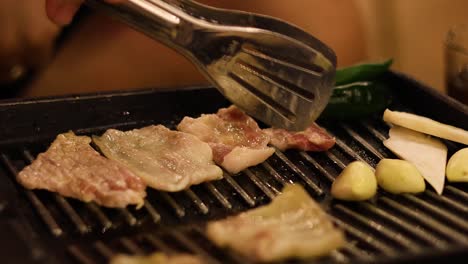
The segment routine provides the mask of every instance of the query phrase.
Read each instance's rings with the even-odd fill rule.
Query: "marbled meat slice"
[[[329,216],[321,208],[305,191],[300,185],[287,185],[281,194],[274,198],[270,204],[221,220],[208,223],[207,228],[207,235],[217,246],[230,248],[256,262],[278,261],[290,258],[299,258],[303,259],[323,256],[345,244],[345,237],[342,230],[334,226]]]
[[[143,199],[146,195],[145,190],[146,186],[141,179],[125,167],[118,163],[102,156],[90,146],[91,138],[84,136],[77,136],[72,132],[62,134],[58,135],[47,151],[38,155],[38,157],[28,166],[23,169],[17,176],[18,181],[24,186],[29,189],[44,189],[58,193],[64,196],[71,197],[87,202],[93,201],[100,205],[111,207],[123,208],[130,204],[143,205]]]
[[[105,156],[123,164],[143,179],[148,186],[160,190],[173,192],[185,189],[192,185],[208,181],[222,178],[222,171],[219,167],[215,165],[212,159],[212,151],[208,144],[200,140],[196,137],[190,134],[177,131],[172,131],[162,125],[154,126],[155,125],[146,127],[125,132],[113,129],[109,129],[100,137],[93,137],[93,140]]]
[[[314,123],[304,130],[305,131],[296,132],[275,128],[269,128],[263,130],[266,134],[270,136],[270,144],[274,146],[283,151],[287,149],[295,149],[307,151],[325,151],[329,149],[334,146],[335,142],[335,138],[329,135],[326,130],[317,125]]]
[[[274,153],[274,149],[267,146],[270,139],[267,135],[263,133],[254,120],[236,107],[232,106],[221,109],[215,114],[205,114],[198,118],[185,117],[177,127],[181,131],[193,134],[211,146],[215,162],[231,173],[237,173],[248,167],[256,165],[264,161]]]
[[[166,255],[166,254],[158,252],[147,256],[136,256],[122,255],[118,255],[111,260],[110,264],[201,264],[206,263],[199,256],[187,254]]]

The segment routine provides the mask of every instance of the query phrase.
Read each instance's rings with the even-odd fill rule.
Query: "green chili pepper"
[[[382,63],[362,64],[353,66],[340,69],[336,70],[335,81],[335,85],[339,86],[340,85],[348,84],[360,81],[368,81],[372,80],[383,73],[387,71],[390,67],[393,61],[394,60],[390,59]]]
[[[373,114],[383,110],[391,103],[391,94],[390,89],[386,83],[378,77],[387,71],[392,63],[391,59],[383,63],[377,64],[362,64],[345,68],[338,70],[335,79],[336,84],[329,102],[327,106],[319,118],[324,119],[343,120],[350,119],[359,119]]]
[[[389,87],[385,83],[377,81],[371,81],[369,82],[358,82],[335,87],[331,98],[327,106],[319,118],[323,119],[344,120],[353,119],[357,119],[368,116],[383,110],[391,103],[391,95]]]

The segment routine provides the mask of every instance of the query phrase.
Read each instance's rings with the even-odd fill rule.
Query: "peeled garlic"
[[[375,172],[378,184],[381,188],[391,193],[397,194],[404,193],[417,193],[425,191],[425,184],[424,179],[420,173],[414,165],[408,161],[396,159],[382,159],[378,164]]]
[[[390,129],[389,138],[382,143],[400,158],[405,160],[414,165],[428,183],[435,189],[438,194],[442,194],[444,186],[447,158],[447,148],[441,140],[429,136],[422,133],[401,127],[395,126]]]
[[[332,185],[331,192],[332,196],[337,199],[343,200],[354,201],[359,201],[366,200],[372,198],[376,194],[377,188],[377,182],[373,171],[371,167],[365,163],[360,161],[356,161],[349,164],[335,180]]]
[[[468,182],[468,148],[465,148],[458,151],[450,158],[446,168],[446,173],[448,181],[453,182]]]

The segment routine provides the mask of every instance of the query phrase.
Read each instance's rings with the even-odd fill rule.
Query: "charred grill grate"
[[[149,189],[143,208],[113,209],[103,208],[91,203],[86,204],[45,191],[29,191],[16,184],[15,178],[17,173],[49,145],[52,133],[47,137],[34,137],[30,140],[18,140],[0,147],[0,161],[3,166],[4,181],[16,187],[18,208],[11,209],[10,220],[17,217],[30,219],[16,229],[29,227],[28,232],[36,234],[36,239],[23,238],[22,243],[41,252],[35,258],[40,261],[50,263],[106,263],[115,253],[146,254],[154,251],[173,252],[191,252],[204,256],[212,263],[248,263],[248,261],[232,252],[218,248],[207,239],[203,230],[203,222],[223,217],[267,203],[279,193],[284,184],[298,182],[305,186],[311,196],[320,201],[332,217],[335,223],[346,231],[349,243],[345,247],[313,263],[348,262],[376,262],[388,260],[400,260],[406,256],[423,256],[435,252],[447,252],[456,247],[468,251],[468,186],[461,184],[447,184],[441,197],[430,189],[419,195],[393,195],[380,191],[377,197],[369,202],[349,203],[332,200],[328,193],[333,180],[348,163],[354,160],[361,160],[374,167],[380,159],[393,156],[381,143],[387,136],[388,128],[380,119],[376,118],[356,123],[323,124],[337,139],[336,146],[328,152],[314,153],[294,151],[276,152],[270,159],[235,176],[225,173],[224,179],[200,184],[180,193],[165,193]],[[214,111],[221,105],[215,105],[211,111],[194,106],[179,109],[180,115],[170,116],[155,120],[144,117],[137,121],[106,123],[74,130],[87,134],[98,134],[110,127],[125,129],[159,123],[172,126],[185,115],[198,115],[189,109],[194,108],[200,113]],[[460,146],[448,143],[449,153],[456,151]],[[129,100],[132,95],[122,95],[122,101]],[[0,209],[0,219],[7,218]],[[44,245],[40,247],[38,241],[43,241]]]

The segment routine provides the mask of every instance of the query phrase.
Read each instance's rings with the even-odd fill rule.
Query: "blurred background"
[[[441,91],[446,91],[444,76],[444,43],[448,30],[456,24],[468,24],[468,0],[452,0],[448,1],[440,0],[399,0],[385,1],[355,0],[361,14],[366,36],[366,56],[371,59],[394,57],[394,69],[404,72]]]
[[[31,97],[108,90],[122,90],[138,88],[178,86],[206,83],[203,77],[186,60],[167,48],[117,22],[85,9],[81,11],[70,26],[62,28],[54,24],[47,18],[44,6],[46,0],[2,0],[0,6],[0,95]],[[468,0],[394,0],[390,1],[378,0],[252,0],[246,1],[224,0],[199,0],[204,3],[216,6],[256,12],[278,17],[298,25],[328,44],[337,52],[340,67],[367,61],[377,61],[394,57],[393,69],[406,73],[440,91],[445,92],[444,69],[444,42],[448,31],[452,26],[463,23],[468,24]]]

